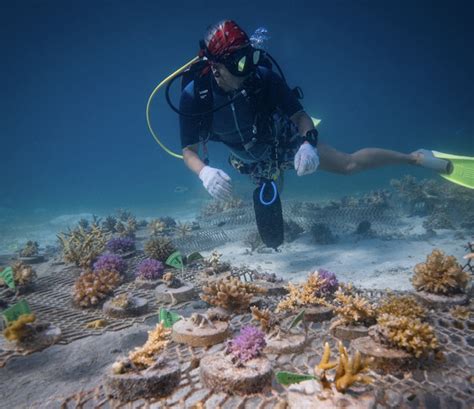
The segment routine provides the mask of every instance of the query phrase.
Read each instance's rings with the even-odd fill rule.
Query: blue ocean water
[[[68,2],[48,0],[2,3],[0,17],[2,60],[0,66],[1,90],[1,133],[2,171],[0,175],[0,220],[3,227],[40,219],[49,219],[62,215],[84,213],[107,214],[118,208],[126,208],[143,215],[198,208],[208,197],[199,180],[179,161],[166,154],[153,140],[146,127],[145,106],[148,96],[158,82],[196,55],[199,40],[208,25],[225,18],[233,18],[250,33],[262,25],[270,31],[268,49],[279,62],[290,84],[301,86],[305,94],[303,105],[310,114],[323,120],[320,129],[321,139],[337,148],[348,152],[371,146],[410,152],[420,147],[474,156],[474,56],[472,52],[474,3],[470,1],[331,1],[256,1],[220,2],[94,1]],[[421,177],[437,177],[428,171],[404,167],[370,171],[352,176],[339,176],[321,172],[301,178],[290,174],[286,181],[285,197],[311,199],[343,195],[388,186],[389,179],[409,173]],[[153,124],[165,145],[179,152],[178,117],[167,106],[162,95],[158,95],[152,107]],[[238,194],[249,195],[253,185],[228,167],[226,148],[211,145],[211,163],[232,175]]]

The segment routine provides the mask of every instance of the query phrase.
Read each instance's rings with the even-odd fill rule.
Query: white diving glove
[[[230,180],[231,182],[231,178],[223,171],[209,166],[204,166],[200,172],[199,177],[202,181],[205,188],[213,198],[221,200],[226,200],[230,198],[232,190]]]
[[[313,147],[310,143],[303,143],[298,150],[295,156],[294,161],[294,166],[298,176],[308,175],[316,171],[320,163],[317,148]]]

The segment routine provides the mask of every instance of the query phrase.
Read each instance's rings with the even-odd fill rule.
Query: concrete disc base
[[[162,283],[162,280],[147,280],[139,278],[136,278],[135,281],[135,285],[137,288],[144,289],[153,289],[155,288]]]
[[[448,309],[456,305],[463,305],[468,303],[469,299],[468,294],[457,294],[448,296],[435,294],[422,291],[416,291],[414,293],[417,299],[424,305],[429,308]]]
[[[359,351],[362,357],[372,358],[373,360],[370,366],[371,368],[384,373],[389,373],[398,372],[413,368],[419,361],[412,355],[405,351],[389,347],[376,342],[370,337],[362,337],[352,341],[351,346],[355,351]]]
[[[142,371],[139,373],[127,373],[118,375],[109,373],[104,378],[104,386],[107,395],[121,401],[130,401],[145,398],[160,397],[169,395],[180,382],[181,374],[179,366],[176,362],[168,362],[163,367],[149,371]]]
[[[315,380],[311,380],[291,385],[288,390],[288,409],[336,409],[340,408],[363,409],[375,408],[375,398],[374,394],[367,390],[368,388],[356,392],[353,387],[344,393],[338,392],[332,385],[330,389],[323,389],[321,383]]]
[[[266,342],[267,344],[264,350],[265,353],[285,354],[290,353],[297,353],[302,352],[305,347],[306,341],[306,336],[303,334],[282,334],[280,338],[273,337],[271,338],[266,337]]]
[[[263,357],[256,358],[248,361],[241,367],[237,367],[232,363],[229,355],[226,355],[222,352],[217,354],[207,355],[201,360],[200,369],[201,380],[204,386],[215,391],[220,391],[228,393],[235,393],[248,394],[261,392],[266,387],[271,385],[272,379],[272,367],[270,362],[267,358]]]
[[[202,347],[211,346],[220,343],[227,339],[230,335],[229,324],[223,321],[213,321],[214,328],[208,325],[206,325],[201,328],[197,326],[189,319],[183,319],[173,324],[172,334],[172,338],[175,342],[189,345],[195,347],[204,346]]]
[[[23,341],[14,344],[16,349],[31,351],[38,351],[48,347],[54,344],[60,340],[62,333],[60,328],[51,324],[45,327],[43,325],[33,324],[33,326],[36,330],[31,337]]]
[[[333,308],[324,306],[317,306],[305,308],[304,320],[308,322],[321,322],[329,320],[333,317]]]
[[[331,329],[331,334],[335,337],[341,340],[351,341],[359,338],[368,336],[368,328],[364,326],[355,326],[351,325],[349,326],[339,325]]]
[[[111,317],[118,318],[132,317],[139,316],[147,312],[148,306],[148,302],[146,299],[138,297],[131,297],[131,305],[125,308],[119,307],[113,304],[113,300],[106,301],[103,307],[103,312],[107,315]]]
[[[188,301],[193,299],[195,295],[195,288],[191,285],[184,285],[178,288],[170,288],[164,284],[159,284],[155,289],[155,295],[158,302],[169,303],[174,302],[179,303]]]

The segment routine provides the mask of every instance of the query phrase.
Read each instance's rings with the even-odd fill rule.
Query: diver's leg
[[[365,148],[350,154],[339,151],[328,145],[321,142],[317,145],[320,159],[320,169],[330,172],[348,175],[356,173],[361,171],[391,165],[401,165],[405,164],[412,165],[417,165],[417,156],[414,154],[406,154],[390,150],[375,148]]]

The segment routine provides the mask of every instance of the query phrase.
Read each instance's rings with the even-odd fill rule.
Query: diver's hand
[[[317,149],[310,144],[306,142],[301,145],[296,154],[294,160],[294,166],[298,176],[308,175],[316,171],[320,163]]]
[[[222,200],[228,200],[231,196],[231,192],[232,190],[230,181],[232,180],[225,172],[219,169],[213,168],[209,166],[204,166],[199,173],[199,177],[202,181],[204,186],[211,196],[217,199]]]

